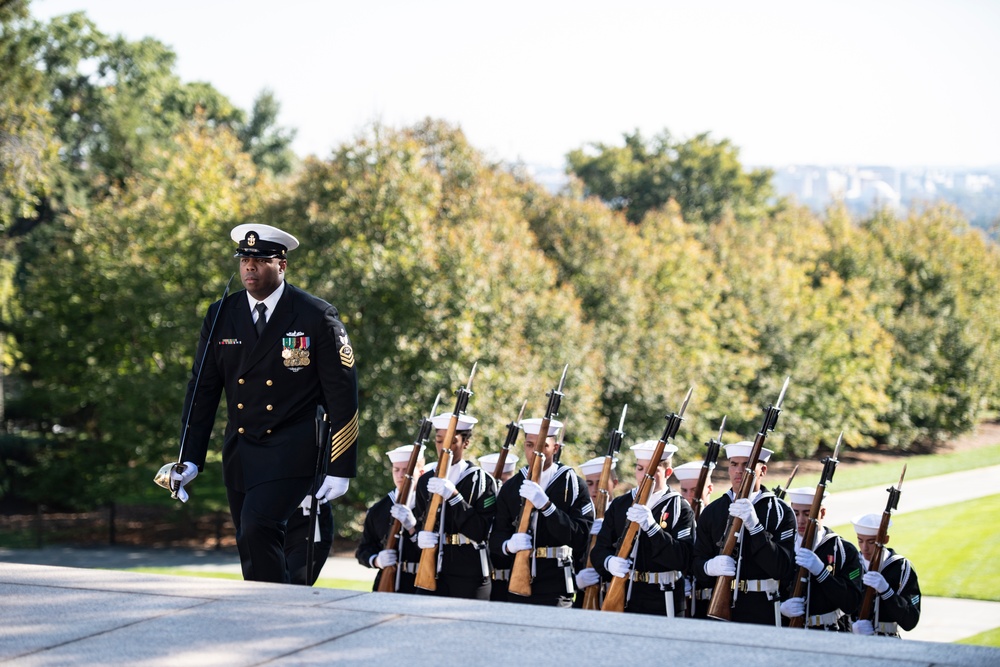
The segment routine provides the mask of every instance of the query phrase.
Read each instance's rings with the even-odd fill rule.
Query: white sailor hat
[[[881,515],[872,513],[859,516],[851,520],[857,535],[871,537],[877,535],[881,522]],[[892,523],[891,517],[887,526],[891,527]]]
[[[724,445],[726,456],[729,459],[741,457],[745,458],[749,458],[753,445],[753,441],[743,441]],[[762,447],[760,452],[759,463],[766,463],[774,451]]]
[[[789,504],[800,505],[811,505],[815,497],[816,487],[798,487],[786,490],[786,499]],[[824,491],[824,502],[827,496]]]
[[[479,420],[461,412],[458,417],[458,422],[456,427],[456,431],[470,431]],[[446,430],[449,426],[452,415],[451,411],[434,416],[431,421],[434,428],[438,430]]]
[[[631,450],[639,461],[646,461],[651,460],[654,451],[659,441],[657,440],[648,440],[636,444],[631,447]],[[662,455],[661,462],[669,458],[678,451],[677,447],[669,443],[665,443]]]
[[[526,435],[538,435],[541,427],[542,418],[523,419],[519,425]],[[549,423],[547,436],[555,436],[564,425],[563,422],[553,419]]]
[[[273,258],[285,259],[289,250],[293,250],[299,246],[298,240],[292,235],[272,226],[263,224],[246,223],[234,227],[231,231],[231,239],[239,244],[234,257]]]
[[[387,455],[392,463],[399,463],[408,462],[414,445],[410,444],[411,445],[404,445],[388,451]],[[420,453],[419,456],[423,456],[426,446],[421,445]]]
[[[606,456],[600,456],[589,460],[580,465],[581,472],[584,476],[602,473]],[[613,458],[611,468],[615,470],[617,463],[617,458]]]
[[[500,453],[491,453],[479,457],[478,460],[481,468],[486,471],[492,474],[495,470]],[[511,473],[516,469],[516,465],[518,461],[518,456],[509,451],[504,461],[503,473]]]
[[[692,461],[673,468],[673,473],[677,480],[682,481],[695,480],[699,477],[704,464],[696,461]],[[710,465],[709,474],[716,468],[714,463]]]

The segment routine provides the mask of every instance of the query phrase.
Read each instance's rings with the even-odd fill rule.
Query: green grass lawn
[[[997,628],[954,642],[960,644],[966,644],[991,647],[1000,647],[1000,628]]]
[[[145,567],[141,568],[130,568],[126,570],[130,572],[173,575],[174,576],[183,576],[237,580],[243,581],[243,574],[220,572],[185,570],[181,568],[166,568]],[[314,587],[343,589],[370,592],[372,588],[372,582],[343,579],[319,578]]]
[[[972,501],[894,516],[889,545],[911,560],[917,573],[922,595],[1000,601],[1000,494]],[[832,528],[839,534],[855,543],[856,537],[851,524]]]
[[[839,468],[834,476],[830,491],[835,492],[878,486],[894,485],[898,480],[904,463],[907,467],[906,480],[910,480],[1000,464],[1000,443],[984,447],[941,454],[902,456],[890,462]],[[819,473],[796,475],[793,486],[814,487],[819,483]],[[780,481],[770,480],[772,484],[777,483],[784,485],[786,477]]]

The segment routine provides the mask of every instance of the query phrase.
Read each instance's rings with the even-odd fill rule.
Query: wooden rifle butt
[[[511,577],[508,588],[508,592],[518,595],[527,597],[531,595],[532,591],[530,569],[530,550],[516,552],[511,572]]]
[[[727,621],[731,621],[732,593],[732,584],[734,580],[734,576],[718,576],[709,605],[707,616],[714,619]]]
[[[381,572],[378,587],[376,588],[376,592],[396,592],[395,583],[397,566],[393,565],[381,569]]]
[[[625,604],[626,579],[623,577],[613,577],[608,585],[605,595],[604,602],[601,608],[602,611],[611,612],[623,612]]]
[[[423,549],[420,558],[414,583],[415,587],[430,591],[436,591],[436,579],[437,557],[438,547],[431,547],[433,548]]]

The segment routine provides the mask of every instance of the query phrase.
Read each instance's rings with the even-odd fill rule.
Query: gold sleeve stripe
[[[358,420],[358,411],[349,422],[339,431],[332,437],[331,452],[330,462],[332,462],[347,451],[356,441],[359,433]]]

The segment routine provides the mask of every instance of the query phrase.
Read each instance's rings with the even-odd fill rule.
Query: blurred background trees
[[[567,155],[568,187],[550,193],[515,166],[492,163],[454,125],[431,119],[403,128],[374,124],[324,158],[298,158],[288,148],[295,131],[279,126],[280,103],[264,90],[249,112],[236,108],[209,84],[179,81],[170,49],[152,39],[133,42],[103,34],[80,13],[41,24],[30,19],[25,2],[0,3],[0,356],[0,494],[5,500],[82,510],[108,503],[169,503],[150,477],[177,453],[181,406],[201,319],[236,268],[227,231],[240,222],[261,221],[287,229],[303,242],[289,259],[288,280],[336,304],[353,339],[362,391],[359,475],[338,515],[342,532],[356,531],[364,507],[390,487],[383,451],[411,440],[437,395],[450,411],[455,390],[480,363],[468,412],[481,419],[471,448],[474,456],[498,449],[523,400],[529,417],[540,415],[565,363],[570,365],[560,419],[566,422],[564,461],[573,465],[600,453],[626,402],[626,445],[660,436],[666,414],[677,409],[689,385],[696,389],[678,440],[681,460],[695,458],[726,415],[728,441],[753,438],[763,406],[774,401],[786,374],[792,378],[779,430],[769,442],[784,456],[808,456],[831,444],[842,429],[848,447],[912,450],[969,430],[995,413],[1000,389],[1000,263],[996,247],[945,205],[855,219],[838,206],[819,216],[772,195],[769,172],[743,169],[735,146],[704,134],[687,140],[624,134],[622,146],[585,146]],[[224,507],[219,466],[209,466],[184,513]]]

